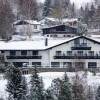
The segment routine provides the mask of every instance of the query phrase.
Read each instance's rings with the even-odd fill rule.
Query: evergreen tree
[[[26,89],[25,83],[23,86],[22,77],[20,70],[12,65],[11,64],[6,73],[6,78],[8,79],[7,88],[8,89],[6,89],[9,94],[9,96],[10,100],[12,99],[17,100],[26,100],[25,93],[26,95],[26,91],[25,87]]]
[[[71,7],[71,18],[75,18],[76,16],[76,8],[74,2]]]
[[[79,74],[77,74],[74,79],[73,85],[72,86],[73,96],[73,100],[86,100],[86,97],[84,92],[84,88],[83,84],[82,84],[79,76],[77,75]]]
[[[50,6],[51,4],[51,0],[45,0],[43,11],[43,17],[46,17],[50,15],[51,10]]]
[[[54,79],[51,84],[51,88],[50,86],[52,94],[56,96],[57,98],[59,96],[61,85],[61,81],[58,77],[57,79]]]
[[[66,73],[65,72],[64,79],[62,81],[61,86],[61,90],[59,95],[58,100],[72,100],[72,96],[71,87],[71,83],[70,85],[69,80]]]
[[[30,90],[31,94],[30,94],[30,100],[44,100],[44,93],[43,93],[43,83],[41,81],[40,77],[38,76],[37,70],[35,66],[34,74],[32,75],[32,77],[31,77],[31,90]],[[42,83],[42,84],[41,83]]]
[[[22,96],[23,96],[21,100],[27,100],[27,91],[28,89],[26,80],[24,76],[23,75],[21,84],[22,86]]]
[[[97,90],[96,96],[95,100],[100,100],[100,85]]]
[[[48,100],[54,100],[53,95],[54,94],[52,94],[50,89],[47,89],[45,95],[45,99]]]
[[[92,20],[92,18],[94,15],[96,10],[94,4],[92,3],[89,13],[89,16]]]
[[[87,2],[87,5],[85,7],[84,20],[84,21],[88,26],[89,16],[89,6]]]

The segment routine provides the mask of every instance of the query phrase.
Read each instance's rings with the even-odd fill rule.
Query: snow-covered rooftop
[[[47,47],[45,44],[46,42],[46,38],[42,36],[33,36],[31,39],[27,38],[23,38],[22,40],[22,38],[18,40],[12,40],[7,42],[5,41],[0,41],[0,50],[45,50],[54,46],[56,46],[63,43],[67,42],[80,36],[71,37],[69,38],[70,37],[66,38],[47,38],[47,45],[48,43]],[[90,37],[88,37],[88,38],[98,42],[100,43],[100,38]]]
[[[13,23],[15,25],[21,21],[24,21],[30,24],[34,24],[33,25],[35,24],[40,25],[40,22],[39,22],[35,20],[18,20]]]
[[[4,41],[0,41],[0,50],[44,50],[49,48],[60,44],[64,42],[66,42],[72,39],[76,38],[77,37],[62,39],[58,39],[48,38],[48,44],[49,45],[45,46],[45,42],[46,38],[40,37],[36,38],[38,37],[34,38],[36,37],[32,38],[30,41],[29,39],[25,40],[11,41],[6,42]]]

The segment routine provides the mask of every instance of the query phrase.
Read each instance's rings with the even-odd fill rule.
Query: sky
[[[81,7],[79,6],[86,4],[84,3],[90,2],[88,3],[95,1],[93,0],[71,0],[71,2],[75,2],[78,7]],[[40,2],[44,2],[44,0],[39,0]]]

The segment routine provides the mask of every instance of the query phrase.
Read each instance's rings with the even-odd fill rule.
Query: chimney
[[[45,42],[45,46],[48,46],[48,39],[46,37]]]

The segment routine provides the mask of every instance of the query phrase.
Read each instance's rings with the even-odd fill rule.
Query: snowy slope
[[[43,79],[45,88],[46,90],[49,86],[50,87],[52,80],[56,78],[62,78],[64,74],[63,72],[46,72],[45,73],[41,73],[39,74]],[[95,76],[93,76],[93,74],[89,72],[88,71],[87,78],[87,84],[96,88],[97,88],[98,85],[100,85],[100,73],[99,73]],[[0,99],[1,97],[5,99],[3,100],[7,100],[6,99],[8,95],[8,93],[6,91],[6,86],[7,82],[8,81],[4,80],[3,75],[0,75]],[[71,81],[71,78],[72,80],[75,75],[74,71],[73,73],[71,72],[67,72],[67,74]],[[30,81],[30,76],[32,75],[25,75],[25,76],[27,80],[28,86],[31,86],[29,85]],[[84,73],[85,72],[78,72],[79,76],[82,76]]]

